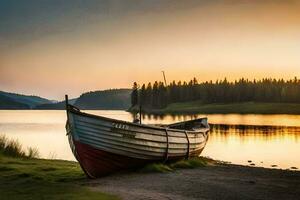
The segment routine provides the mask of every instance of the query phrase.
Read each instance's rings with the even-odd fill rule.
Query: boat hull
[[[105,151],[97,149],[89,145],[75,141],[74,142],[77,156],[76,156],[82,168],[86,175],[90,178],[95,178],[105,176],[116,172],[120,172],[124,170],[132,169],[136,169],[144,166],[147,164],[158,162],[162,162],[165,160],[146,160],[133,158],[119,155]],[[167,161],[170,162],[182,159],[182,157],[174,157]],[[203,149],[202,149],[194,153],[199,156]]]
[[[208,138],[209,127],[205,127],[194,131],[187,131],[169,128],[165,128],[153,126],[142,125],[88,114],[72,108],[67,110],[68,118],[66,127],[70,145],[74,155],[80,164],[87,176],[91,178],[96,178],[127,169],[137,168],[146,164],[156,162],[167,162],[195,156],[199,156],[204,148]]]

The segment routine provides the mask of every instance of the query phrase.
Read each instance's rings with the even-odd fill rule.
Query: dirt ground
[[[216,166],[211,166],[195,169],[186,169],[168,173],[138,173],[118,174],[94,180],[89,180],[86,184],[94,190],[115,194],[124,199],[132,200],[145,199],[149,200],[172,199],[176,200],[179,199],[201,199],[205,200],[212,199],[226,199],[230,200],[239,199],[270,199],[274,200],[278,199],[283,200],[296,199],[300,200],[300,172],[274,169],[270,169],[233,165],[218,165]]]

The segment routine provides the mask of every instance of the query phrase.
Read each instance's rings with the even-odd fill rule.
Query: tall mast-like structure
[[[167,83],[165,73],[166,72],[162,71],[165,84],[166,87],[167,85]]]

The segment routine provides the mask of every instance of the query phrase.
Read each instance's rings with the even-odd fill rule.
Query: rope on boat
[[[166,135],[167,145],[166,150],[164,163],[165,162],[168,160],[169,154],[169,141],[168,132],[167,128],[165,129]]]
[[[186,159],[189,159],[190,147],[190,143],[189,138],[187,132],[188,131],[184,131],[187,139],[188,145],[186,157]]]

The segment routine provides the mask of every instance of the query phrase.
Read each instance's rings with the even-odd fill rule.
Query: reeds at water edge
[[[39,152],[37,148],[33,148],[31,147],[27,148],[27,152],[23,150],[22,146],[18,140],[15,140],[7,138],[5,135],[1,134],[0,137],[0,156],[1,154],[3,155],[12,157],[31,158],[39,158]]]

